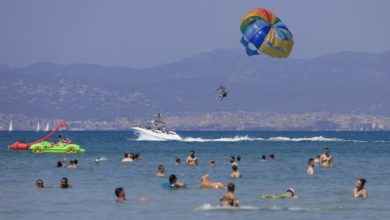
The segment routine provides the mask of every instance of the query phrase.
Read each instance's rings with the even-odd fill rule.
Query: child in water
[[[222,206],[232,206],[237,207],[239,203],[235,195],[233,194],[235,189],[235,185],[233,183],[229,183],[227,186],[228,193],[227,193],[220,198],[219,200],[222,201]]]

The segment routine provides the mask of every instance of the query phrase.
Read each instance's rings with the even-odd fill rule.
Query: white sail
[[[36,131],[35,129],[35,132],[39,132],[40,130],[40,125],[38,120]]]
[[[10,121],[9,128],[8,127],[8,132],[14,131],[13,130],[13,128],[12,121]]]
[[[47,132],[49,131],[49,121],[46,125],[45,129],[42,131]]]

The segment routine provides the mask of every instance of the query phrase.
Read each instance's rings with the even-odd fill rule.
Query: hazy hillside
[[[185,112],[197,112],[220,111],[233,112],[241,110],[263,112],[299,113],[325,110],[336,113],[359,113],[389,115],[390,109],[390,52],[379,54],[348,52],[334,54],[307,60],[285,59],[274,59],[264,56],[247,57],[241,50],[229,49],[204,53],[170,64],[151,69],[134,69],[84,64],[60,65],[49,63],[37,63],[24,68],[10,68],[5,65],[0,65],[0,114],[25,114],[29,116],[61,118],[66,120],[89,119],[112,119],[118,116],[131,118],[163,112],[178,114]],[[224,84],[229,92],[228,97],[221,102],[215,99],[219,92],[213,92],[220,84]]]

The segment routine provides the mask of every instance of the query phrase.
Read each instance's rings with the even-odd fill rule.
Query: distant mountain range
[[[335,113],[382,115],[390,115],[390,52],[379,54],[352,52],[343,52],[306,60],[292,59],[276,59],[263,55],[248,57],[240,49],[227,49],[204,53],[184,59],[178,62],[149,69],[134,69],[119,67],[106,67],[98,65],[84,64],[60,65],[52,63],[37,63],[24,68],[11,68],[6,65],[0,65],[0,114],[24,114],[31,117],[58,118],[66,120],[85,120],[90,119],[113,120],[117,117],[135,118],[154,115],[158,112],[164,112],[170,115],[178,115],[190,112],[236,112],[241,111],[256,112],[298,113],[324,111]],[[228,95],[222,102],[216,99],[219,91],[215,91],[220,85],[225,85],[228,90]]]

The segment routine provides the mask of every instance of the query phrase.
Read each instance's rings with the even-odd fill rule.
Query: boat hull
[[[130,128],[132,129],[135,135],[141,139],[146,140],[182,140],[182,139],[176,132],[170,131],[164,132],[159,130],[153,129],[147,129],[139,127],[134,127]]]

